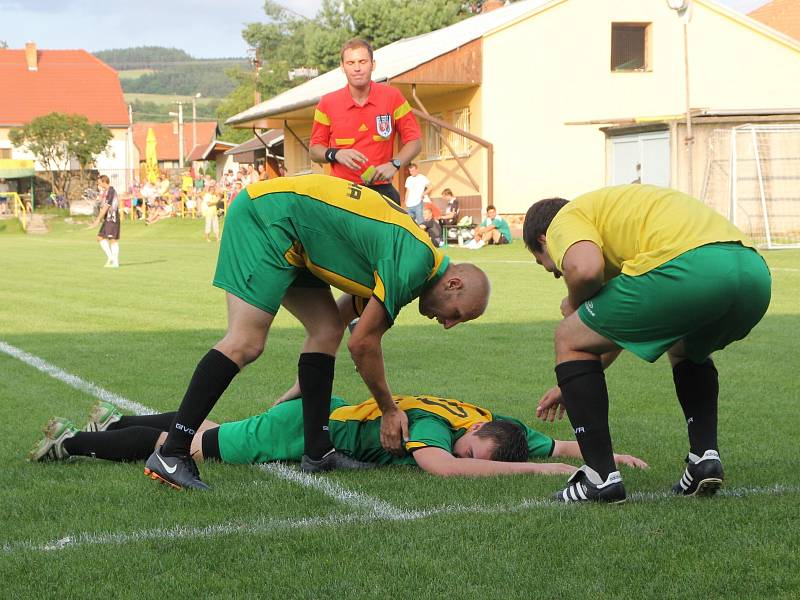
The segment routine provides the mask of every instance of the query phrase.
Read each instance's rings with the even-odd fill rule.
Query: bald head
[[[447,329],[451,328],[457,324],[478,318],[486,311],[491,290],[491,285],[487,276],[481,269],[470,263],[450,263],[442,276],[420,295],[419,306],[420,313],[431,319],[435,319]]]

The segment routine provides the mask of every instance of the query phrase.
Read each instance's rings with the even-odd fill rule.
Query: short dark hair
[[[495,210],[496,212],[496,208],[495,206],[490,204],[491,205],[487,205],[486,211],[488,212],[490,210]]]
[[[340,53],[340,60],[343,64],[343,56],[345,51],[350,49],[361,48],[365,48],[369,54],[370,60],[374,60],[373,55],[373,49],[370,43],[364,39],[360,38],[353,38],[343,44]]]
[[[523,241],[530,252],[542,252],[543,248],[538,239],[540,235],[544,235],[555,216],[568,201],[562,198],[555,197],[541,200],[533,204],[527,211],[523,225]]]
[[[443,194],[441,195],[448,195],[452,196],[454,195],[451,189],[448,187],[449,188],[444,188],[441,193]]]
[[[109,177],[106,175],[101,175],[98,179],[102,182],[106,184],[109,184],[110,182]]]
[[[418,168],[418,165],[416,163],[412,162],[408,164],[409,169],[413,167],[414,168]]]
[[[526,462],[528,458],[528,448],[526,432],[521,426],[511,421],[499,420],[487,422],[475,432],[475,437],[494,440],[495,446],[490,460],[508,462]]]

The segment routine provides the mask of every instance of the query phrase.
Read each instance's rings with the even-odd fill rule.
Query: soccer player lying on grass
[[[336,448],[358,459],[379,465],[396,464],[415,464],[431,474],[443,476],[460,475],[482,476],[521,473],[562,474],[574,472],[575,468],[564,463],[527,463],[528,458],[567,457],[580,458],[577,442],[554,440],[514,419],[494,414],[486,409],[459,401],[429,396],[395,396],[398,406],[408,417],[410,429],[409,439],[405,442],[406,456],[396,456],[386,451],[380,443],[381,412],[375,400],[371,399],[357,405],[348,405],[340,397],[331,398],[330,434]],[[145,460],[157,445],[161,445],[175,413],[141,416],[124,416],[111,404],[99,401],[92,410],[86,431],[80,431],[67,419],[53,417],[44,428],[45,436],[29,453],[31,461],[63,460],[73,456],[87,456],[117,461]],[[282,460],[300,461],[303,451],[302,399],[281,402],[264,413],[244,420],[218,425],[206,419],[193,440],[191,451],[194,459],[215,459],[232,464],[251,464]],[[615,455],[616,463],[642,468],[648,467],[644,461],[630,455]]]

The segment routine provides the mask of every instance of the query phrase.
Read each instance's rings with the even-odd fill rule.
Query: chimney
[[[37,48],[35,42],[27,42],[25,46],[25,54],[27,66],[29,71],[38,71]]]
[[[501,0],[484,0],[481,11],[482,14],[487,13],[493,10],[503,7],[505,3]]]

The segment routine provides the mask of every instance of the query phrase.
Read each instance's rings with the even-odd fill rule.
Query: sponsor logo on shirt
[[[390,114],[386,114],[382,115],[376,115],[376,126],[377,132],[381,137],[385,138],[389,138],[392,133],[392,123]]]

